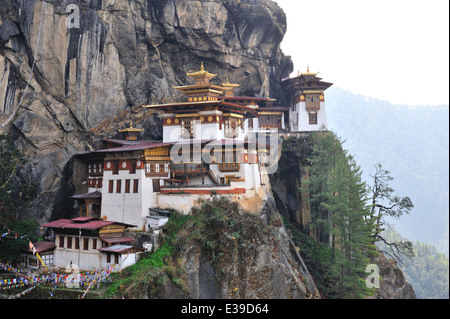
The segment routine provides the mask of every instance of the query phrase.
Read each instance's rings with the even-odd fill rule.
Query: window
[[[117,180],[116,185],[116,193],[121,193],[121,180]]]
[[[314,95],[312,96],[308,96],[307,99],[306,108],[309,109],[320,109],[320,99],[319,95]]]
[[[310,113],[309,116],[309,124],[312,125],[317,125],[318,121],[317,118],[317,114],[315,113]]]
[[[130,193],[130,180],[125,180],[125,193]]]
[[[194,121],[190,119],[185,119],[181,121],[182,129],[181,135],[183,139],[190,139],[194,138],[195,134],[195,128]]]
[[[89,248],[89,238],[84,238],[83,243],[83,250],[88,250]]]
[[[225,120],[225,137],[228,138],[234,138],[238,136],[238,130],[239,124],[237,119],[233,118],[229,118]]]
[[[169,163],[165,162],[147,162],[145,165],[145,172],[147,177],[154,176],[167,176],[169,172]]]
[[[239,171],[240,169],[240,165],[237,161],[237,157],[235,151],[231,152],[223,152],[222,157],[222,163],[219,163],[219,170],[223,172],[232,171]]]
[[[60,248],[64,248],[64,241],[65,237],[64,236],[60,236],[59,239],[59,246]]]
[[[276,128],[281,129],[281,119],[280,117],[272,116],[263,116],[259,118],[259,123],[260,123],[259,127],[262,129],[274,129]]]
[[[72,247],[72,237],[67,237],[67,247],[65,247],[71,249]]]
[[[80,248],[79,243],[80,245],[79,238],[80,237],[75,237],[75,249],[79,249]]]
[[[100,162],[95,162],[97,163],[89,163],[88,166],[88,172],[90,176],[101,176],[103,171],[102,169],[102,165],[104,165]]]
[[[233,152],[226,152],[226,151],[221,154],[223,155],[222,158],[223,159],[222,162],[225,163],[229,164],[236,163],[237,163],[236,158],[236,153],[233,149]]]
[[[133,187],[133,193],[138,193],[139,189],[139,180],[134,180]]]
[[[42,255],[41,257],[46,266],[52,266],[53,264],[53,254],[48,254],[46,255]]]
[[[93,250],[97,249],[97,240],[94,238],[92,241],[92,249],[95,249]]]
[[[160,180],[158,179],[153,179],[153,192],[160,192]]]
[[[129,173],[131,174],[135,174],[136,172],[136,160],[132,160],[131,162],[130,169]]]
[[[115,175],[119,174],[119,161],[114,161],[113,164],[113,175]]]
[[[115,180],[110,180],[109,183],[109,191],[107,192],[112,193],[113,193],[114,181]]]

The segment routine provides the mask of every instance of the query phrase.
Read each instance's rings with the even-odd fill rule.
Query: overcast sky
[[[361,0],[274,0],[283,8],[287,15],[288,30],[282,44],[282,49],[285,54],[291,56],[294,63],[294,71],[291,77],[296,76],[298,71],[305,72],[309,64],[311,72],[319,72],[324,81],[332,82],[335,86],[349,90],[354,93],[369,96],[388,101],[395,104],[426,105],[449,104],[449,0],[379,0],[375,1]]]

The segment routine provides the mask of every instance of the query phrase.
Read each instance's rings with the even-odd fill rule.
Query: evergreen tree
[[[387,217],[398,219],[404,214],[409,214],[414,206],[410,198],[408,197],[401,197],[395,194],[395,190],[388,185],[393,179],[388,170],[383,169],[382,164],[377,164],[375,167],[376,170],[374,175],[371,175],[373,179],[373,185],[371,189],[372,191],[370,217],[367,222],[373,225],[375,229],[372,235],[373,244],[380,241],[384,243],[386,248],[388,248],[382,251],[384,252],[393,258],[398,262],[402,263],[401,255],[410,256],[414,255],[411,241],[406,241],[390,242],[384,238],[382,234],[386,229],[389,226],[386,220]]]
[[[341,140],[332,132],[319,132],[313,134],[313,140],[309,183],[309,190],[311,194],[311,207],[312,211],[311,234],[318,242],[328,244],[330,252],[328,281],[327,286],[328,298],[361,298],[369,293],[365,283],[365,269],[369,261],[369,256],[375,252],[375,247],[371,239],[373,231],[373,224],[367,223],[370,211],[366,204],[367,198],[367,186],[361,179],[361,172],[353,157],[343,149]]]
[[[21,189],[19,185],[13,182],[19,169],[25,162],[24,157],[15,146],[11,137],[4,135],[0,135],[0,261],[16,262],[20,257],[20,250],[27,246],[28,239],[36,234],[37,224],[31,219],[20,215],[22,201],[18,199],[18,193],[22,192],[27,192],[27,189]]]

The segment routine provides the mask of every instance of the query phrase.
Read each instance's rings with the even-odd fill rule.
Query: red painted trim
[[[183,194],[204,195],[210,195],[212,194],[212,190],[197,189],[163,189],[159,192],[162,194],[178,194],[182,195]],[[235,189],[223,190],[215,190],[216,195],[232,195],[243,194],[247,193],[245,188],[233,188]]]

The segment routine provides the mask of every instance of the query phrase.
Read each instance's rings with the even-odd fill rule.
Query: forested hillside
[[[278,171],[271,178],[271,183],[278,209],[284,218],[293,240],[311,273],[322,296],[329,299],[366,298],[388,298],[403,299],[416,298],[410,284],[404,280],[402,273],[396,277],[395,282],[389,280],[379,289],[371,290],[365,281],[367,275],[366,270],[367,264],[376,263],[377,257],[382,257],[376,249],[377,242],[386,242],[380,231],[386,227],[385,222],[387,216],[395,215],[401,217],[408,213],[413,206],[408,196],[398,197],[390,185],[390,173],[379,165],[376,172],[377,180],[372,183],[367,184],[361,180],[361,171],[353,156],[344,149],[340,138],[332,131],[323,131],[295,137],[290,135],[283,140],[283,152],[280,159]],[[406,243],[401,246],[401,252],[409,253],[410,244]],[[387,273],[393,271],[394,264],[389,264],[382,268]]]
[[[363,172],[363,178],[369,182],[375,170],[374,165],[380,162],[386,170],[390,170],[394,179],[391,184],[398,192],[409,196],[415,207],[408,216],[403,216],[401,220],[391,220],[398,232],[412,241],[419,241],[432,244],[448,255],[449,221],[449,106],[417,106],[393,105],[388,102],[353,94],[347,91],[334,87],[326,91],[328,126],[339,136],[346,141],[344,145],[355,157]]]
[[[410,258],[406,256],[401,256],[402,261],[400,267],[408,281],[413,285],[416,294],[419,299],[449,299],[449,258],[442,253],[439,253],[434,246],[418,242],[414,242],[413,245],[414,257]],[[405,239],[393,231],[386,231],[384,235],[391,242],[397,242]],[[382,244],[380,248],[385,248]]]

